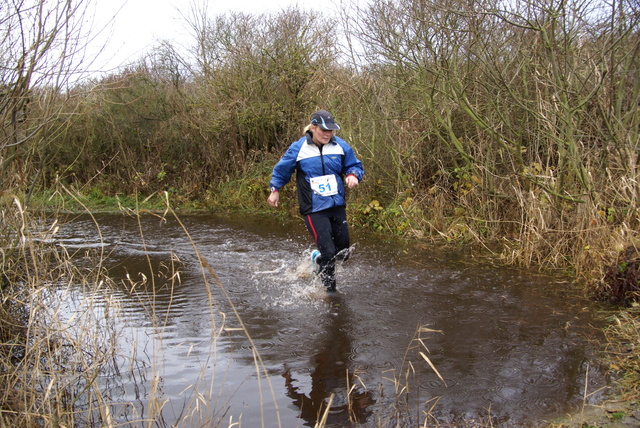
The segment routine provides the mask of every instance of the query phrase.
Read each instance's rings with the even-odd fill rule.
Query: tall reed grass
[[[112,425],[113,417],[105,403],[111,401],[99,386],[100,379],[114,373],[118,368],[115,363],[117,348],[113,321],[119,307],[107,305],[97,310],[89,299],[79,297],[79,289],[87,292],[109,286],[99,263],[90,269],[81,269],[74,265],[71,255],[63,248],[56,246],[54,238],[58,223],[43,216],[35,217],[24,209],[17,197],[5,198],[3,209],[3,268],[2,301],[3,321],[2,336],[2,411],[0,415],[3,426],[69,426],[100,421]]]
[[[118,280],[112,278],[104,262],[106,255],[104,242],[90,243],[81,250],[71,251],[55,238],[62,214],[34,215],[24,208],[17,197],[3,199],[3,281],[1,290],[3,323],[0,332],[0,426],[15,427],[51,426],[237,426],[238,415],[228,415],[228,404],[219,399],[220,380],[211,375],[216,366],[217,340],[231,330],[213,295],[209,292],[209,350],[194,384],[184,387],[182,409],[176,414],[174,409],[167,413],[172,404],[163,393],[162,369],[164,356],[162,334],[166,327],[171,304],[160,306],[154,302],[159,291],[172,296],[180,281],[180,262],[172,254],[161,269],[149,263],[151,275],[132,274]],[[142,310],[154,333],[147,342],[131,335],[132,331],[127,325],[127,305],[133,302]],[[206,287],[221,286],[213,270],[203,261],[203,282]],[[268,386],[270,381],[259,355],[255,352],[255,367],[259,378]],[[261,398],[259,405],[263,406],[262,400],[275,400],[272,392]],[[243,333],[252,341],[236,311]],[[264,415],[265,420],[280,419],[277,415]],[[145,237],[140,235],[141,244],[145,246]],[[98,236],[100,226],[95,223]]]

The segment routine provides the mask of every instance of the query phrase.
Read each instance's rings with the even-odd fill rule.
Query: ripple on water
[[[524,379],[524,383],[528,384],[537,388],[557,388],[559,385],[558,373],[534,373],[527,375]]]
[[[564,409],[566,409],[568,403],[564,400],[560,400],[556,397],[542,396],[531,394],[529,394],[525,399],[515,405],[524,412],[535,411],[536,414],[557,415],[562,413]]]

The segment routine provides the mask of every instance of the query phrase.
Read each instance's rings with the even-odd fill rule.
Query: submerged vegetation
[[[325,17],[294,8],[262,15],[235,13],[213,17],[194,3],[187,22],[194,40],[187,51],[164,40],[138,61],[110,74],[81,78],[82,24],[89,1],[34,0],[10,3],[0,11],[0,160],[2,239],[2,368],[3,423],[11,425],[20,413],[20,425],[41,424],[43,415],[62,424],[61,407],[78,407],[76,388],[84,388],[82,405],[90,409],[102,400],[95,382],[109,338],[109,325],[91,334],[97,341],[79,344],[40,320],[52,285],[103,280],[98,271],[78,271],[43,238],[36,241],[24,231],[38,230],[40,212],[117,206],[123,209],[166,209],[165,201],[174,207],[215,210],[264,210],[271,167],[291,141],[298,138],[312,111],[322,107],[334,112],[342,128],[339,135],[349,141],[366,167],[365,181],[347,196],[353,225],[423,239],[459,243],[490,251],[510,264],[569,271],[588,295],[626,307],[637,304],[640,290],[639,212],[640,108],[640,6],[634,1],[603,2],[594,0],[505,2],[499,0],[371,1],[365,6],[341,4],[342,12],[327,32]],[[73,353],[74,342],[93,357],[83,363],[82,380],[62,374],[60,360]],[[285,213],[295,216],[294,189],[285,187],[281,201]],[[637,369],[619,364],[628,385],[637,385]],[[635,326],[638,317],[633,310],[617,318],[620,325]],[[637,329],[627,338],[637,356]],[[70,389],[52,387],[66,382]]]

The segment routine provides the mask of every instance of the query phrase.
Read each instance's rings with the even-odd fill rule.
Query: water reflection
[[[340,294],[336,294],[329,297],[331,308],[327,322],[319,342],[319,350],[315,355],[312,362],[313,370],[310,375],[311,381],[311,391],[306,393],[296,384],[300,381],[296,379],[289,368],[283,374],[285,381],[287,396],[291,398],[295,406],[300,409],[300,417],[306,421],[306,426],[315,426],[316,422],[323,419],[326,413],[326,427],[346,427],[350,422],[363,423],[372,413],[370,407],[375,402],[368,390],[362,385],[357,377],[358,368],[351,366],[350,361],[354,346],[350,337],[349,307]]]

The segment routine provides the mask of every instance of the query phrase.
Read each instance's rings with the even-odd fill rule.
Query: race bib
[[[317,194],[323,196],[329,196],[334,195],[338,193],[338,187],[335,175],[331,174],[317,177],[310,178],[310,182],[312,190]]]

